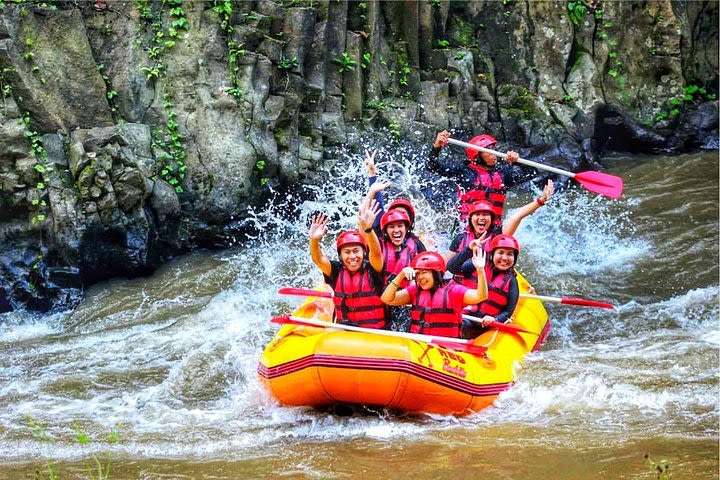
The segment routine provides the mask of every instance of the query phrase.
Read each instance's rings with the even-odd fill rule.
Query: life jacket
[[[481,316],[488,315],[495,316],[504,311],[508,303],[508,299],[511,281],[516,275],[514,268],[505,272],[501,272],[495,269],[489,264],[485,266],[485,274],[488,286],[488,298],[480,303],[477,310]]]
[[[365,263],[359,271],[352,274],[345,268],[341,268],[333,288],[334,294],[335,313],[339,323],[366,328],[383,328],[386,322],[385,309],[370,274],[370,266]]]
[[[496,170],[486,170],[473,163],[471,163],[467,166],[477,174],[474,181],[474,187],[465,192],[458,190],[459,211],[461,215],[461,219],[465,220],[470,207],[476,201],[483,200],[493,205],[496,219],[496,224],[500,224],[506,197],[507,188],[504,185],[501,173]]]
[[[455,274],[452,279],[457,283],[472,289],[477,289],[477,271],[474,269],[472,277],[467,277],[462,274]],[[465,236],[460,243],[457,251],[458,253],[468,247],[471,242],[477,238],[472,228],[468,225],[465,230]],[[486,254],[490,255],[489,247],[493,237],[497,234],[493,229],[489,229],[490,237],[484,244],[484,249]]]
[[[462,315],[462,305],[455,308],[449,305],[448,298],[453,282],[448,282],[437,289],[433,294],[428,290],[418,289],[416,298],[410,310],[411,321],[410,332],[447,337],[459,338],[461,333]]]
[[[410,238],[407,234],[401,245],[401,249],[397,251],[395,246],[390,240],[383,238],[381,241],[381,249],[384,263],[383,272],[384,285],[387,285],[400,271],[403,268],[411,265],[411,261],[418,253],[418,244]],[[400,288],[405,288],[409,283],[405,278],[400,284]]]

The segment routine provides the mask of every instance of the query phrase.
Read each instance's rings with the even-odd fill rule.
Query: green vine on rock
[[[240,85],[238,74],[240,70],[238,58],[245,55],[246,51],[242,48],[243,44],[237,44],[233,39],[234,28],[231,23],[231,19],[233,14],[233,2],[230,0],[215,0],[213,3],[213,10],[218,16],[219,22],[219,26],[225,36],[228,55],[228,65],[230,73],[230,86],[225,89],[226,93],[230,94],[238,100],[243,98],[244,93]]]
[[[155,129],[152,133],[152,146],[160,152],[156,155],[163,163],[160,173],[161,177],[171,185],[177,193],[183,193],[184,191],[181,184],[185,177],[187,166],[185,162],[187,157],[184,146],[184,137],[179,130],[179,125],[177,121],[177,114],[173,111],[172,96],[166,92],[163,97],[164,99],[164,106],[167,112],[167,118],[166,131],[159,129]]]
[[[40,177],[31,191],[29,197],[32,197],[31,202],[31,225],[43,222],[46,218],[47,210],[47,203],[45,199],[47,195],[47,186],[44,179],[45,174],[50,172],[51,168],[46,163],[47,157],[47,153],[42,144],[42,139],[40,133],[31,129],[31,120],[29,114],[25,113],[20,121],[24,128],[24,134],[30,143],[30,148],[29,155],[35,159],[35,164],[33,168]]]
[[[149,59],[153,60],[153,65],[141,68],[149,81],[165,76],[164,54],[175,46],[182,37],[182,32],[188,30],[189,26],[183,6],[183,0],[162,0],[162,7],[158,12],[154,12],[149,0],[135,0],[134,6],[139,12],[141,17],[149,26],[153,34],[146,50]],[[157,157],[162,163],[160,170],[160,176],[172,186],[177,193],[183,193],[182,183],[187,167],[185,162],[187,157],[184,145],[184,136],[180,133],[177,112],[173,111],[172,95],[166,91],[163,95],[163,106],[166,112],[167,121],[164,129],[158,128],[152,131],[152,147],[158,151]],[[169,19],[163,20],[164,8],[168,7],[167,14]],[[109,90],[107,95],[112,96],[113,90]]]

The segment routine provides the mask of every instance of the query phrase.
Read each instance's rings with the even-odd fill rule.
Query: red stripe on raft
[[[312,355],[273,367],[267,367],[261,364],[258,365],[258,374],[267,379],[273,379],[297,372],[307,368],[319,367],[334,368],[351,368],[359,370],[383,370],[407,373],[462,393],[477,396],[487,396],[496,395],[506,390],[512,386],[513,382],[482,385],[477,385],[466,381],[408,361],[390,359],[374,358],[345,357],[325,355]]]
[[[548,319],[545,324],[540,334],[536,343],[532,350],[532,352],[538,351],[540,347],[544,344],[550,331],[551,323],[550,319]]]

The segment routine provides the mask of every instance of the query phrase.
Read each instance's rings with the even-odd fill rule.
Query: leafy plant
[[[365,69],[371,64],[372,60],[372,56],[370,52],[366,52],[362,55],[361,66],[364,70]]]
[[[585,3],[581,1],[569,1],[567,7],[567,8],[571,22],[576,26],[579,27],[586,17],[589,12],[589,10]]]
[[[290,59],[283,57],[278,61],[277,67],[278,69],[284,71],[290,71],[298,67],[298,60],[296,56],[294,56]]]
[[[443,49],[444,49],[448,48],[450,44],[449,41],[445,40],[437,40],[437,46]]]
[[[342,73],[352,71],[354,71],[357,64],[357,61],[352,58],[347,52],[342,52],[340,56],[333,59],[333,63],[339,65],[339,71]]]

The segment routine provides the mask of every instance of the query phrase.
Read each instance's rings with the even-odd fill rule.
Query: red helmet
[[[520,251],[520,247],[518,241],[514,236],[505,234],[500,234],[493,238],[490,244],[490,253],[494,252],[498,248],[507,248],[515,250],[515,260],[516,262]]]
[[[444,258],[439,253],[432,251],[426,251],[417,255],[412,261],[411,266],[416,269],[422,269],[433,270],[441,273],[444,273],[446,269],[446,264]]]
[[[360,244],[363,248],[367,248],[367,243],[364,238],[359,232],[355,230],[349,231],[343,231],[338,237],[336,241],[336,248],[339,254],[341,247],[352,244]]]
[[[483,200],[480,200],[473,203],[470,207],[467,214],[468,222],[470,222],[470,219],[473,214],[479,212],[489,212],[491,215],[491,224],[494,223],[496,216],[495,211],[495,207],[491,204]]]
[[[401,221],[405,222],[408,229],[410,228],[410,218],[404,210],[393,209],[395,210],[388,210],[381,218],[381,230],[385,230],[386,227],[389,223]]]
[[[391,203],[388,207],[388,211],[398,208],[407,209],[411,228],[414,224],[415,220],[415,212],[414,208],[412,204],[408,199],[398,198]]]
[[[493,137],[486,134],[482,134],[472,138],[468,143],[481,147],[486,148],[497,143],[497,140]],[[470,148],[466,148],[466,152],[468,157],[473,162],[477,156],[479,152],[476,150]]]

